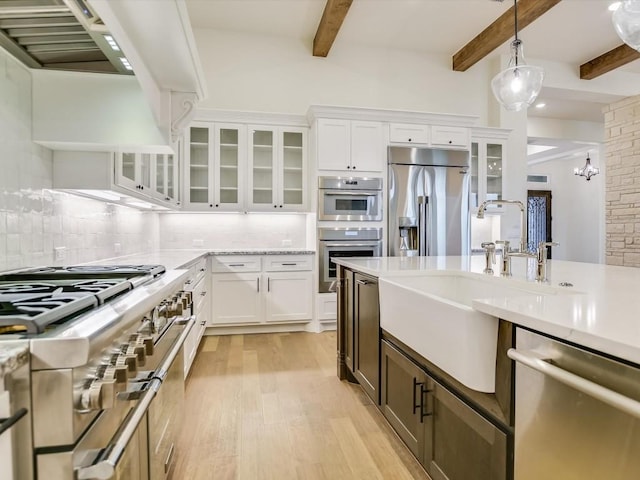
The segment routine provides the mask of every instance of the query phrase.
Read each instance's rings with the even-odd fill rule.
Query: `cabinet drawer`
[[[433,126],[431,130],[431,145],[468,148],[470,144],[470,133],[469,129],[460,127]]]
[[[391,124],[389,127],[389,141],[392,143],[408,143],[429,144],[429,128],[427,125],[409,124]]]
[[[193,297],[194,312],[192,313],[198,314],[202,309],[203,305],[206,300],[207,290],[207,283],[203,278],[194,286],[193,293]]]
[[[212,273],[245,272],[259,272],[261,269],[261,256],[212,256]]]
[[[294,256],[288,255],[284,256],[276,255],[263,257],[264,265],[264,270],[269,272],[284,271],[303,271],[312,270],[313,266],[312,259],[313,257],[309,255],[300,255]]]

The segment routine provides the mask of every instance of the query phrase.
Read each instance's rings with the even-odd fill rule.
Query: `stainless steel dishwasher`
[[[634,366],[519,328],[516,335],[516,348],[508,351],[509,357],[516,361],[515,480],[588,480],[592,479],[627,480],[640,478],[640,366]]]

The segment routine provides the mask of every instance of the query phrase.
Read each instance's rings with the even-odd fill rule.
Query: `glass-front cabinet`
[[[488,129],[474,129],[471,146],[470,191],[470,205],[473,210],[486,200],[503,200],[503,187],[505,175],[506,159],[506,144],[509,132],[504,130]]]
[[[185,166],[185,208],[192,210],[222,211],[227,210],[235,211],[243,209],[243,194],[242,190],[244,173],[243,164],[246,129],[243,125],[231,124],[195,123],[186,131],[185,146],[186,159]]]
[[[306,136],[307,132],[306,128],[286,127],[249,126],[249,167],[248,210],[277,211],[297,211],[305,209],[306,174],[305,170],[306,160]]]
[[[154,199],[174,207],[179,204],[179,190],[177,186],[179,182],[179,172],[177,156],[170,154],[119,152],[114,154],[114,185],[130,190],[139,196]]]

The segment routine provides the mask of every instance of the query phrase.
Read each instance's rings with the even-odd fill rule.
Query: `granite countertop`
[[[545,294],[474,299],[472,304],[474,309],[561,339],[640,364],[640,321],[637,316],[640,309],[640,268],[624,267],[553,260],[549,260],[547,274],[547,286],[562,290],[562,294]],[[386,257],[361,259],[337,258],[334,262],[379,278],[414,275],[427,275],[445,271],[462,272],[466,275],[486,277],[483,272],[485,260],[483,256],[465,256],[461,257]],[[513,276],[508,278],[500,277],[497,266],[492,277],[506,285],[527,284],[535,287],[535,261],[513,257],[512,262]],[[559,283],[571,283],[572,287],[560,287]]]
[[[173,250],[162,250],[146,253],[141,253],[93,261],[89,264],[113,265],[120,264],[158,264],[163,265],[168,269],[179,269],[187,266],[201,257],[209,255],[311,255],[315,254],[315,250],[289,248],[283,249],[276,248],[270,249],[251,249],[243,248],[241,249],[195,249]]]
[[[24,341],[5,341],[0,343],[0,378],[14,371],[18,368],[28,363],[29,357],[29,353],[28,342]]]

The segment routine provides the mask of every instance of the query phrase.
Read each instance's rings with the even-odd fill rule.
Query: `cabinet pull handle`
[[[417,380],[414,376],[413,381],[413,412],[414,416],[419,409],[420,415],[420,422],[423,423],[424,418],[433,414],[425,411],[425,395],[433,390],[425,388],[425,382],[417,382]],[[419,405],[416,401],[416,388],[418,385],[420,388],[420,400]]]
[[[260,279],[259,277],[255,280],[257,280],[257,292],[261,291],[260,290]]]
[[[415,416],[416,410],[422,406],[416,403],[416,388],[418,385],[421,386],[424,384],[421,382],[417,382],[417,380],[414,376],[413,381],[413,398],[412,402],[413,406],[413,410],[412,412]]]
[[[270,277],[268,277],[268,286],[267,284],[268,288],[267,291],[270,292]]]
[[[295,266],[298,264],[296,263],[282,263],[282,266]]]
[[[360,285],[364,285],[365,286],[370,284],[370,282],[366,280],[362,280],[358,279],[356,282]]]
[[[207,292],[205,291],[203,291],[199,294],[202,296],[206,296]]]
[[[246,265],[242,263],[240,264],[229,264],[229,267],[242,267]]]

